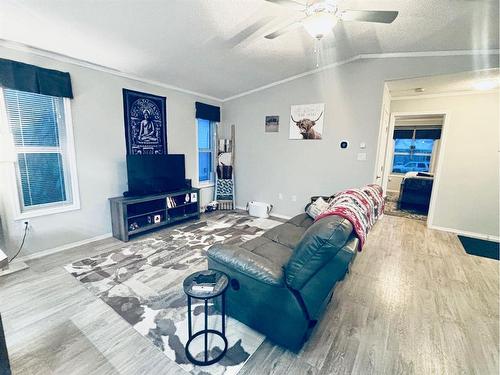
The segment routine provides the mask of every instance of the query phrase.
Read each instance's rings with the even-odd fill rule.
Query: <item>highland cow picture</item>
[[[291,105],[290,126],[289,139],[300,140],[318,140],[322,139],[324,115],[324,103],[317,103],[319,104]]]

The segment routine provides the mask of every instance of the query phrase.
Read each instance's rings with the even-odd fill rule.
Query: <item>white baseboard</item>
[[[24,270],[29,268],[29,266],[25,263],[24,262],[19,260],[15,260],[14,262],[10,263],[6,269],[0,270],[0,277],[5,276]]]
[[[288,220],[292,218],[292,216],[289,216],[276,213],[272,212],[271,211],[270,216],[272,216],[283,219]],[[234,208],[241,210],[246,211],[246,207],[237,206]]]
[[[430,229],[443,231],[453,233],[458,235],[462,235],[468,237],[474,238],[491,241],[500,242],[500,237],[487,234],[472,232],[465,231],[452,228],[443,227],[432,225],[428,225],[429,230]]]
[[[60,252],[71,249],[75,247],[81,246],[92,242],[101,240],[106,239],[112,236],[112,233],[105,233],[105,234],[83,240],[70,243],[53,248],[37,252],[33,254],[27,255],[19,258],[20,261],[25,261],[32,260],[40,258]]]

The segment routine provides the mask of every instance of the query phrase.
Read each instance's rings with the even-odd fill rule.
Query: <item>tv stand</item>
[[[200,216],[199,189],[195,188],[188,188],[172,192],[159,194],[139,196],[126,196],[110,198],[111,215],[113,236],[122,241],[127,242],[131,236],[170,225],[189,219],[198,219]]]

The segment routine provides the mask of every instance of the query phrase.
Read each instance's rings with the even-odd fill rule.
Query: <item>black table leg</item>
[[[205,300],[205,310],[204,308],[205,316],[205,362],[208,362],[208,300]]]
[[[189,296],[187,297],[188,301],[188,327],[189,339],[191,339],[192,335],[192,330],[191,313],[191,297]]]
[[[222,301],[222,307],[221,311],[222,315],[222,335],[225,336],[225,293],[222,293],[221,297]]]

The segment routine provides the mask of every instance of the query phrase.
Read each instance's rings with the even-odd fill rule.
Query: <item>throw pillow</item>
[[[327,209],[329,205],[323,198],[320,197],[317,199],[311,204],[307,207],[306,212],[310,217],[314,219],[325,210]]]

